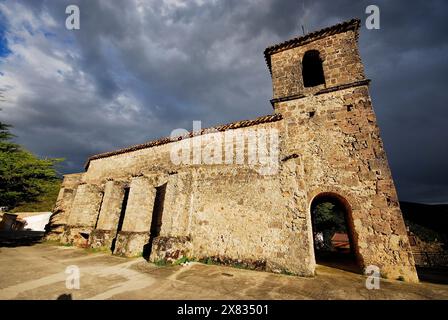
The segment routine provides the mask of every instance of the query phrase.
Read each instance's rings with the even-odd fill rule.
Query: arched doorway
[[[357,249],[355,245],[353,233],[353,226],[351,216],[351,209],[350,205],[346,199],[338,194],[328,192],[319,194],[312,200],[310,208],[312,221],[313,237],[314,248],[316,263],[344,270],[360,273],[361,271],[357,257]]]

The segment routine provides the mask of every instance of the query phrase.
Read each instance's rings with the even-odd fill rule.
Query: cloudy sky
[[[267,46],[301,35],[301,25],[312,31],[355,17],[363,19],[360,48],[367,75],[372,80],[371,93],[386,149],[401,200],[435,203],[448,201],[448,91],[446,87],[448,71],[448,42],[447,27],[448,1],[313,1],[247,0],[214,1],[199,0],[131,1],[107,0],[69,1],[7,0],[0,3],[0,120],[13,125],[17,141],[41,157],[65,157],[62,173],[83,171],[82,166],[88,156],[168,135],[175,128],[192,129],[192,120],[201,120],[205,127],[272,113],[269,100],[272,94],[271,79],[263,58],[263,51]],[[368,4],[377,4],[381,11],[381,30],[366,30],[364,23],[366,18],[365,9]],[[81,12],[80,30],[65,29],[66,6],[77,3]]]

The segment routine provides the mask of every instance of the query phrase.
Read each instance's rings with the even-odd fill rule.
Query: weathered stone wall
[[[297,204],[294,200],[300,193],[297,188],[297,166],[293,158],[281,167],[279,175],[272,176],[262,175],[249,168],[222,167],[216,168],[199,168],[181,177],[174,177],[167,181],[177,180],[178,185],[182,184],[184,197],[174,211],[172,197],[175,193],[174,188],[167,189],[166,206],[164,211],[161,235],[161,241],[168,242],[174,240],[175,247],[166,249],[169,257],[178,258],[182,255],[203,259],[210,258],[244,264],[251,267],[277,271],[286,270],[303,275],[312,275],[314,271],[312,267],[312,244],[309,240],[310,226],[305,216],[296,210]],[[155,251],[153,261],[162,257]]]
[[[71,243],[84,246],[88,244],[88,238],[90,234],[95,227],[102,201],[103,196],[102,187],[97,185],[91,184],[81,183],[78,187],[70,210],[70,214],[65,231],[62,237],[62,242]]]
[[[283,114],[285,129],[282,147],[285,154],[298,154],[304,173],[301,188],[307,192],[307,202],[309,207],[314,198],[320,194],[330,194],[344,200],[349,206],[349,225],[359,263],[362,267],[373,265],[379,266],[383,275],[395,279],[399,277],[411,281],[418,281],[415,266],[388,163],[373,110],[357,45],[358,31],[354,29],[324,37],[286,50],[272,53],[271,57],[275,112]],[[307,50],[318,50],[322,59],[325,78],[325,84],[309,88],[304,88],[301,69],[303,56]]]
[[[250,143],[247,139],[244,145],[243,164],[189,165],[173,165],[168,155],[177,142],[162,146],[92,161],[81,185],[74,205],[77,209],[72,211],[68,238],[73,237],[76,232],[90,232],[99,211],[98,222],[90,237],[91,247],[109,246],[114,237],[107,230],[115,230],[121,207],[124,185],[129,184],[130,190],[122,228],[117,237],[114,254],[132,256],[140,254],[148,240],[156,187],[166,183],[167,187],[159,242],[155,240],[154,247],[178,238],[186,241],[176,242],[181,250],[173,255],[179,258],[179,253],[198,258],[218,258],[223,261],[232,261],[275,271],[287,270],[302,275],[312,275],[312,248],[310,223],[306,218],[305,204],[298,202],[306,196],[304,191],[299,189],[297,183],[301,168],[297,166],[295,158],[282,162],[273,176],[260,174],[260,166],[248,164]],[[235,138],[233,146],[235,150],[248,131],[256,129],[274,129],[281,133],[283,124],[279,121],[254,127],[234,129]],[[198,141],[203,149],[210,140],[203,137],[196,137],[191,140],[192,147]],[[153,260],[171,255],[153,250]],[[102,197],[101,210],[97,207]],[[224,137],[224,132],[214,134]],[[224,158],[225,147],[221,145]],[[303,211],[296,210],[300,204]],[[275,159],[286,157],[281,154]],[[104,189],[104,198],[100,195]]]
[[[357,47],[357,31],[349,31],[347,32],[339,33],[293,48],[276,53],[271,56],[272,70],[273,96],[274,99],[288,96],[314,93],[326,87],[331,87],[354,82],[365,79],[363,66]],[[326,84],[308,88],[304,87],[302,75],[302,60],[305,53],[310,50],[318,50],[323,63],[323,69]]]
[[[155,197],[156,176],[147,177],[142,175],[131,179],[129,197],[126,209],[122,230],[119,232],[117,240],[117,245],[114,253],[129,256],[133,256],[141,254],[145,245],[148,242],[150,234],[150,229]]]
[[[79,173],[77,174],[68,174],[64,176],[54,209],[51,217],[49,223],[46,228],[47,230],[46,238],[49,240],[59,240],[61,235],[64,231],[70,214],[70,210],[72,205],[73,200],[75,196],[78,185],[82,182],[83,173]]]
[[[384,276],[396,279],[401,276],[411,281],[416,281],[416,276],[413,259],[390,170],[376,123],[376,119],[372,108],[367,86],[362,86],[319,95],[312,95],[299,99],[277,103],[276,110],[284,115],[286,123],[285,153],[298,153],[304,166],[304,182],[308,197],[306,202],[311,203],[314,197],[322,193],[331,193],[343,197],[351,207],[351,221],[356,249],[362,266],[374,265],[379,266]]]
[[[121,212],[125,194],[125,189],[126,183],[119,181],[107,181],[104,186],[104,195],[95,230],[91,234],[89,239],[91,247],[96,248],[104,247],[109,248],[111,247],[112,243],[116,236]]]
[[[115,155],[90,161],[88,169],[85,173],[83,181],[89,184],[103,184],[107,179],[122,180],[128,180],[133,176],[138,176],[142,174],[168,175],[170,173],[196,167],[219,165],[225,163],[225,151],[223,143],[220,143],[221,156],[210,147],[218,141],[233,141],[233,143],[225,144],[232,147],[234,156],[232,162],[228,165],[235,165],[236,161],[240,159],[242,164],[248,164],[250,160],[250,156],[251,152],[257,152],[252,147],[251,138],[247,138],[253,130],[263,130],[278,129],[278,121],[242,128],[196,136],[182,141],[176,141],[158,146],[137,150],[132,152]],[[183,148],[190,148],[191,160],[189,164],[174,164],[171,158],[171,154],[172,150],[178,150],[180,155]],[[216,154],[216,158],[211,157],[210,161],[216,161],[212,163],[205,163],[202,161],[208,153],[212,155]],[[238,150],[244,150],[241,158],[236,154],[236,150],[240,147],[243,142],[244,146]]]

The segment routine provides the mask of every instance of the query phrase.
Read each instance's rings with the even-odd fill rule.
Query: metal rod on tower
[[[307,13],[305,7],[305,0],[302,0],[302,13],[303,11],[302,18],[303,16],[302,21],[302,23],[301,28],[302,26],[302,32],[304,36],[306,33],[305,27],[307,18]]]

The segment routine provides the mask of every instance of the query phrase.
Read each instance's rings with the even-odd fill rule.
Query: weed
[[[166,259],[161,259],[154,262],[155,265],[160,267],[165,266],[168,264]]]
[[[281,270],[281,274],[290,276],[294,276],[295,274],[287,270],[283,269]]]
[[[191,260],[187,257],[182,257],[178,259],[172,264],[176,265],[180,265],[190,261],[193,261]]]
[[[96,248],[86,248],[85,250],[89,253],[110,253],[110,249],[107,247],[98,247]]]

